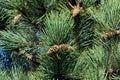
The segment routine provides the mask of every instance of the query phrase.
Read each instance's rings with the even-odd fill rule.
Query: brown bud
[[[14,17],[13,21],[14,25],[22,15],[23,14],[18,14]]]

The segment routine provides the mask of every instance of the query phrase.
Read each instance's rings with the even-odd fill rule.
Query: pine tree
[[[0,29],[0,40],[1,42],[0,47],[8,51],[9,51],[9,57],[11,57],[15,65],[8,70],[2,69],[0,73],[0,80],[45,80],[120,80],[120,65],[119,43],[120,37],[119,39],[120,32],[119,28],[120,20],[120,4],[119,0],[0,0],[0,24],[1,22]]]

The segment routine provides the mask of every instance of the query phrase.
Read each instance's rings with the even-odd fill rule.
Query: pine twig
[[[74,17],[78,15],[82,9],[82,7],[80,7],[80,1],[78,1],[80,0],[76,1],[76,5],[72,5],[68,0],[67,1],[69,5],[73,10],[72,16]]]
[[[113,36],[114,35],[119,35],[120,34],[120,30],[116,30],[113,32],[108,32],[100,36],[102,37],[100,38],[107,39]]]
[[[73,50],[73,47],[67,44],[62,44],[58,45],[54,45],[49,49],[47,53],[50,54],[54,52],[56,52],[61,49],[64,50]]]
[[[34,56],[33,55],[28,53],[24,53],[24,56],[30,60],[31,62],[37,66],[41,65],[40,64],[40,62],[36,61],[41,58]],[[19,56],[19,54],[21,50],[22,49],[17,48],[16,50],[15,48],[15,53],[13,53],[17,56]]]
[[[17,9],[24,18],[28,20],[27,21],[33,25],[36,29],[41,30],[42,30],[42,27],[38,25],[29,18],[26,14],[27,13],[24,13],[21,9],[17,8]]]
[[[39,58],[27,53],[25,53],[25,56],[30,60],[37,66],[41,65],[39,64],[41,63],[37,61],[38,58],[39,60]]]

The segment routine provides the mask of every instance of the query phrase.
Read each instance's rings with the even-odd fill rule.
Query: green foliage
[[[82,3],[82,7],[84,8],[88,8],[92,6],[94,6],[96,0],[80,0]]]
[[[5,29],[6,27],[6,22],[9,17],[7,14],[7,10],[0,8],[0,29]]]
[[[23,69],[14,68],[9,71],[4,70],[0,71],[0,80],[43,80],[119,80],[120,71],[119,67],[120,59],[119,41],[120,39],[119,34],[115,35],[111,32],[118,30],[118,26],[120,22],[120,4],[119,0],[102,0],[100,5],[96,7],[94,3],[97,0],[81,0],[83,9],[75,18],[71,16],[71,10],[68,4],[65,0],[0,0],[0,23],[5,22],[1,25],[5,29],[0,31],[0,40],[2,43],[0,46],[5,49],[9,49],[13,60],[19,66]],[[65,44],[69,45],[74,49],[72,51],[60,48],[58,50],[60,44]],[[102,38],[103,35],[110,32],[113,36],[108,36],[108,38]],[[47,53],[50,49],[53,53]],[[41,64],[36,66],[37,61]],[[30,55],[26,57],[26,53]],[[54,45],[58,46],[53,48]],[[29,67],[23,67],[27,65]]]
[[[45,19],[45,24],[44,22],[45,26],[45,33],[44,31],[45,35],[44,37],[43,35],[43,41],[50,42],[48,44],[50,45],[57,44],[70,43],[72,39],[72,31],[74,24],[72,17],[69,17],[71,16],[67,13],[61,12],[60,13],[56,12],[52,12],[48,14]]]
[[[12,48],[13,47],[18,48],[16,47],[17,45],[18,43],[18,46],[20,46],[19,43],[24,43],[25,42],[26,43],[27,42],[25,38],[25,35],[22,35],[18,33],[16,33],[9,31],[2,31],[0,32],[1,36],[1,39],[3,42],[2,46],[4,46],[5,44],[6,48]],[[8,44],[8,42],[9,42],[9,43]],[[6,47],[6,45],[7,45],[7,46]]]
[[[98,23],[100,26],[101,27],[99,27],[95,30],[100,30],[96,32],[100,34],[101,33],[105,33],[107,31],[112,31],[116,29],[118,29],[118,25],[120,21],[120,7],[119,3],[120,3],[118,0],[114,1],[113,0],[107,1],[109,0],[105,1],[103,0],[101,4],[99,9],[94,9],[96,8],[89,9],[89,11],[94,18]]]
[[[2,79],[9,80],[32,80],[32,77],[29,77],[30,75],[23,72],[22,69],[18,68],[17,69],[15,68],[10,71],[1,70],[0,73],[0,80],[4,80]]]
[[[95,44],[94,40],[95,38],[95,32],[94,34],[95,30],[95,22],[96,21],[92,20],[91,16],[87,13],[82,13],[84,14],[81,14],[78,28],[79,30],[78,34],[79,33],[78,37],[79,43],[78,41],[79,45],[79,49],[82,49],[80,50],[81,52],[89,48],[92,48],[93,44]]]
[[[76,53],[77,52],[72,51],[74,52],[65,51],[61,50],[59,51],[56,53],[56,52],[46,55],[44,55],[43,59],[41,61],[41,65],[38,69],[38,73],[40,73],[39,75],[40,79],[54,80],[59,79],[72,79],[74,80],[74,78],[75,80],[74,75],[70,75],[74,73],[73,71],[74,69],[75,63],[76,65],[77,57],[78,57]]]

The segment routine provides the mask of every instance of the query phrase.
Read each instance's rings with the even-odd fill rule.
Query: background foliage
[[[77,0],[48,0],[0,0],[0,47],[8,52],[2,52],[0,58],[0,80],[45,80],[120,80],[120,53],[119,43],[120,37],[119,38],[120,33],[119,29],[120,21],[120,0],[80,0],[80,4],[79,8],[83,9],[74,17],[72,16],[74,9],[71,8],[68,2],[75,6],[77,5]]]

